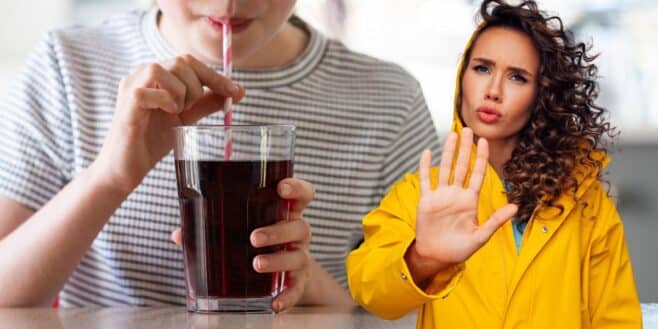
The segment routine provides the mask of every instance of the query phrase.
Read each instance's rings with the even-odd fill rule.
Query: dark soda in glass
[[[277,185],[281,180],[292,176],[292,161],[200,161],[176,160],[177,180],[182,221],[182,239],[187,283],[195,298],[201,297],[220,298],[247,298],[273,296],[283,287],[283,273],[257,273],[253,268],[253,258],[257,255],[275,252],[283,247],[252,248],[249,237],[252,231],[259,227],[271,225],[278,221],[287,219],[289,206],[287,201],[280,198],[277,192]]]

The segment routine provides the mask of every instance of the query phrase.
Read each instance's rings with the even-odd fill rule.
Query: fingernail
[[[280,195],[284,197],[290,195],[291,192],[292,194],[292,187],[288,184],[281,184],[280,187]]]
[[[255,270],[260,271],[264,270],[265,269],[267,265],[267,261],[264,259],[260,257],[255,257],[254,259],[254,263],[253,265]]]
[[[229,90],[232,94],[236,94],[240,91],[240,87],[237,84],[233,83],[229,86]]]
[[[274,311],[279,312],[281,312],[283,309],[283,303],[279,301],[273,303],[273,307]]]
[[[267,236],[265,233],[261,232],[257,232],[253,234],[252,239],[252,244],[257,245],[261,245],[267,242]]]

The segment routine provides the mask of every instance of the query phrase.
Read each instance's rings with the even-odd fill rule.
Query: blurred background
[[[658,302],[658,0],[547,0],[538,2],[547,13],[558,14],[579,39],[593,43],[593,51],[601,53],[598,63],[600,76],[600,104],[610,110],[611,121],[622,133],[613,148],[613,163],[608,169],[611,188],[624,222],[640,297],[643,302]],[[298,0],[297,14],[326,34],[341,40],[352,49],[398,63],[414,74],[421,83],[439,133],[445,133],[450,127],[456,68],[463,48],[475,25],[474,16],[479,0]],[[133,9],[150,7],[152,0],[23,0],[0,2],[0,11],[4,13],[0,25],[0,92],[5,93],[12,80],[20,71],[27,54],[48,29],[76,24],[95,24],[114,14]]]

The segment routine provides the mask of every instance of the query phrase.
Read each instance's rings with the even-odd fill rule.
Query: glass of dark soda
[[[277,184],[285,178],[292,177],[295,136],[295,127],[291,125],[271,125],[267,126],[249,125],[199,125],[175,127],[176,137],[174,151],[178,192],[179,196],[182,226],[182,237],[187,294],[187,309],[194,312],[219,312],[226,311],[249,312],[272,312],[271,301],[282,289],[285,283],[285,273],[258,273],[252,268],[255,255],[276,252],[285,246],[258,248],[251,247],[250,234],[256,228],[271,225],[288,219],[289,203],[277,194]]]

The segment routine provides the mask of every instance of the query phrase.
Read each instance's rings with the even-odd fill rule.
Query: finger
[[[463,186],[467,172],[469,167],[470,157],[473,141],[473,134],[471,128],[465,128],[462,130],[458,157],[455,164],[455,168],[453,178],[453,184],[459,186]]]
[[[141,117],[143,114],[139,109],[147,110],[156,109],[161,109],[166,112],[174,114],[179,113],[179,108],[173,97],[168,91],[163,89],[141,88],[136,88],[133,92],[132,98],[133,108],[130,114],[131,118]]]
[[[485,138],[479,138],[477,146],[477,154],[475,163],[470,178],[469,185],[469,189],[470,189],[478,193],[482,185],[485,173],[489,154],[488,147],[488,143]]]
[[[181,246],[182,244],[182,232],[180,228],[178,228],[172,232],[171,235],[171,239],[176,245]]]
[[[507,204],[501,208],[496,211],[490,218],[477,229],[476,234],[476,239],[480,246],[487,242],[494,233],[505,223],[509,220],[517,213],[518,209],[517,205],[511,204]]]
[[[427,149],[422,152],[419,163],[419,175],[421,191],[422,194],[428,193],[431,189],[430,174],[429,174],[431,162],[431,151]]]
[[[170,72],[178,78],[185,86],[184,110],[188,108],[195,102],[204,95],[203,87],[195,72],[183,57],[178,57],[172,62],[166,65]]]
[[[457,134],[451,131],[446,140],[443,150],[440,166],[438,184],[440,186],[449,184],[449,179],[451,171],[452,163],[454,157],[457,139]]]
[[[256,272],[263,273],[284,272],[301,270],[307,267],[310,261],[310,256],[305,248],[302,248],[294,250],[285,250],[274,253],[258,255],[253,260],[253,267]]]
[[[304,292],[307,275],[305,271],[295,271],[286,273],[286,280],[288,280],[286,287],[281,294],[278,295],[273,301],[272,308],[277,312],[281,312],[294,306],[299,302]]]
[[[175,75],[168,71],[160,64],[155,63],[147,66],[142,72],[142,86],[150,88],[167,90],[173,97],[178,107],[182,110],[185,106],[185,101],[186,87]]]
[[[217,94],[227,97],[234,97],[240,95],[240,87],[236,84],[226,77],[216,72],[205,64],[190,55],[187,55],[183,57],[185,60],[195,72],[202,84],[208,87]]]
[[[223,109],[226,97],[215,93],[211,91],[206,91],[204,95],[193,104],[191,108],[187,110],[180,115],[183,124],[188,125],[196,123],[199,120],[211,114]],[[245,91],[241,86],[240,89],[240,93],[232,101],[237,102],[244,97]]]
[[[311,233],[310,226],[306,220],[302,219],[296,220],[282,221],[275,224],[255,229],[251,234],[250,238],[252,246],[258,248],[262,247],[279,245],[291,243],[304,244],[308,244],[311,239]]]
[[[292,217],[301,217],[301,214],[305,207],[314,199],[315,193],[315,188],[310,182],[295,178],[288,178],[281,181],[278,185],[278,192],[281,197],[288,200],[292,200],[290,209]]]

